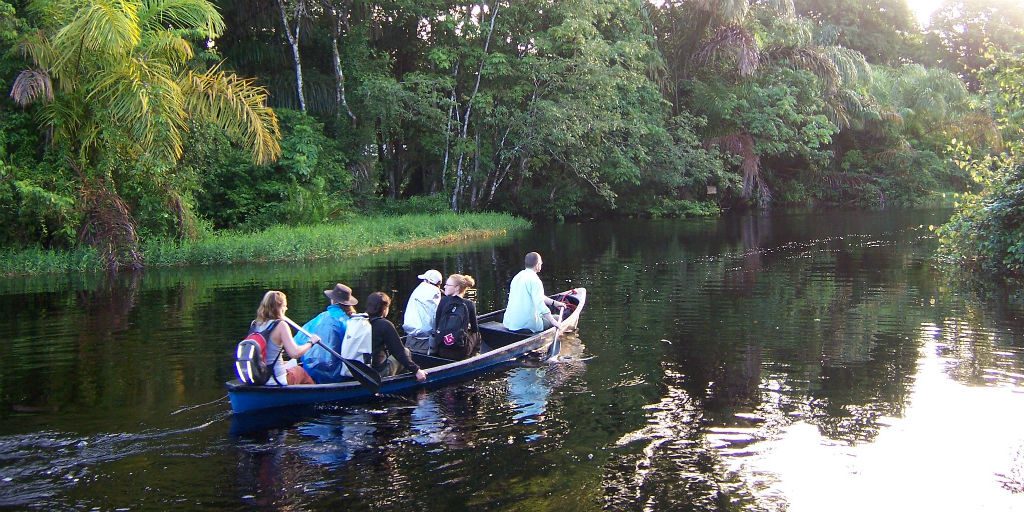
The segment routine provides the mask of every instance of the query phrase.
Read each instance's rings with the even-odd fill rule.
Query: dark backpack
[[[274,377],[273,367],[276,362],[277,358],[268,366],[265,360],[266,348],[269,341],[271,331],[276,327],[278,321],[273,321],[264,331],[257,331],[251,326],[249,334],[237,344],[236,350],[235,365],[236,372],[240,381],[248,385],[263,385],[267,382]]]
[[[463,300],[453,300],[447,304],[445,311],[439,311],[435,327],[432,333],[439,356],[450,359],[463,359],[472,354],[477,348],[479,341],[479,336],[473,336],[468,331],[470,326],[469,309]]]

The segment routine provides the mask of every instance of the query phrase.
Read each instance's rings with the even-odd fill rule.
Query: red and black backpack
[[[265,360],[266,349],[270,338],[270,334],[279,322],[275,320],[270,323],[266,329],[258,332],[253,324],[247,336],[237,344],[236,350],[235,365],[236,372],[240,381],[249,385],[265,385],[272,377],[277,381],[272,368],[276,362],[277,358],[268,366]]]

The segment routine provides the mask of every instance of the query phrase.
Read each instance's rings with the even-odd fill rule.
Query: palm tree
[[[248,80],[221,71],[218,67],[194,69],[192,41],[208,45],[223,31],[223,20],[208,0],[35,0],[29,7],[42,23],[41,29],[20,41],[20,48],[32,66],[18,74],[10,94],[19,105],[41,104],[40,119],[53,145],[60,151],[77,181],[84,222],[79,231],[80,242],[98,246],[110,269],[141,266],[136,225],[109,168],[108,159],[116,157],[160,169],[164,176],[170,175],[180,155],[189,121],[202,121],[215,124],[249,148],[256,163],[272,162],[280,155],[278,119],[266,105],[266,92]],[[187,208],[172,189],[168,201],[170,207]]]

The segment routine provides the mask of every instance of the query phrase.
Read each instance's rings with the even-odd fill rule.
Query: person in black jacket
[[[471,276],[459,274],[451,274],[442,288],[444,295],[439,303],[434,325],[441,326],[442,316],[460,305],[464,304],[468,313],[467,324],[465,328],[468,335],[468,344],[464,347],[445,347],[442,340],[432,337],[430,353],[451,359],[463,359],[471,356],[479,352],[479,329],[475,304],[471,301],[464,298],[466,291],[475,285],[475,281]]]
[[[403,344],[394,325],[387,318],[391,301],[390,297],[385,292],[374,292],[367,297],[365,313],[369,316],[372,334],[372,367],[383,376],[397,375],[400,364],[415,374],[416,379],[421,382],[426,381],[426,374],[412,359],[410,351]]]

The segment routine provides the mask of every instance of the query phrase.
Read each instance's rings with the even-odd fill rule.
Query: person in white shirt
[[[507,330],[518,331],[540,332],[552,326],[560,328],[560,322],[552,314],[548,306],[559,308],[564,307],[563,303],[554,300],[546,296],[543,285],[538,275],[542,267],[543,262],[539,253],[531,252],[525,256],[525,268],[516,275],[511,282],[508,303],[503,319],[503,324]]]
[[[436,310],[441,298],[440,284],[443,279],[442,274],[437,270],[431,269],[418,276],[421,281],[411,294],[405,310],[402,329],[407,333],[406,345],[410,350],[420,353],[427,353],[429,342],[430,332],[433,328]]]

